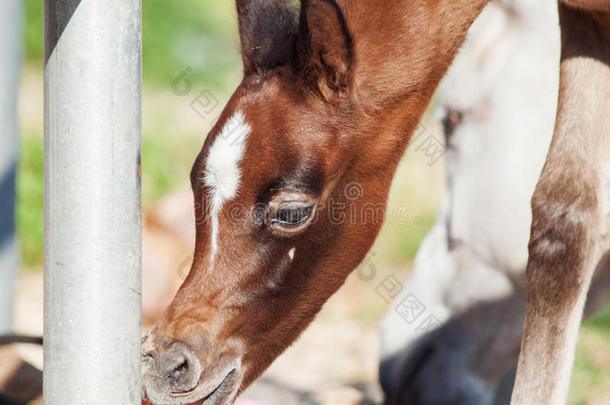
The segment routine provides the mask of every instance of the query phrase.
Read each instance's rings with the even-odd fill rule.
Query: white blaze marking
[[[218,217],[224,203],[235,196],[239,187],[241,175],[239,164],[243,156],[246,139],[252,128],[246,122],[243,114],[239,110],[228,120],[210,148],[205,164],[205,171],[204,182],[211,190],[211,237],[211,259],[213,263],[218,247]]]
[[[288,251],[288,255],[291,262],[294,260],[295,252],[296,249],[297,248],[293,247]]]

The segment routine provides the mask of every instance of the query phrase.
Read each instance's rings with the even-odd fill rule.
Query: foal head
[[[155,404],[226,404],[257,377],[300,334],[369,250],[380,228],[382,217],[358,213],[383,211],[391,178],[408,137],[404,136],[381,140],[380,133],[407,132],[404,121],[383,119],[380,111],[363,101],[357,85],[358,74],[353,39],[343,11],[333,0],[302,0],[300,10],[293,7],[291,0],[237,0],[244,77],[206,140],[190,174],[197,212],[195,257],[189,274],[169,308],[143,341],[144,395]],[[414,124],[419,117],[409,118]]]

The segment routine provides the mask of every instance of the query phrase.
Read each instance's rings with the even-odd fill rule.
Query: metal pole
[[[18,265],[18,252],[15,231],[15,179],[18,155],[17,96],[21,65],[22,7],[22,0],[5,0],[0,3],[0,59],[0,335],[12,332],[13,315],[14,283]]]
[[[45,294],[44,405],[93,404],[135,405],[140,403],[141,267],[141,192],[139,167],[141,142],[141,0],[45,0],[45,93]]]

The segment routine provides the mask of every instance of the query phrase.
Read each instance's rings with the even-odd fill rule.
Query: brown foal
[[[363,259],[379,232],[382,221],[370,215],[345,215],[341,208],[360,213],[375,207],[383,210],[394,171],[437,85],[450,64],[467,31],[488,0],[302,0],[299,8],[290,0],[236,0],[245,75],[207,139],[190,173],[197,214],[195,255],[191,270],[171,305],[143,341],[143,396],[155,404],[228,404],[301,334],[322,306]],[[593,269],[608,245],[608,220],[610,167],[605,159],[610,151],[608,100],[610,92],[608,57],[610,48],[608,2],[593,0],[590,8],[607,9],[603,12],[584,11],[585,2],[561,6],[563,36],[562,87],[558,124],[547,163],[534,198],[534,221],[528,274],[530,293],[523,348],[513,403],[558,404],[565,400],[573,347],[585,295]],[[351,198],[354,187],[361,198]]]

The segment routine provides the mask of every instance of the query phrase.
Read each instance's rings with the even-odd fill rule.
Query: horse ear
[[[352,56],[352,39],[347,27],[343,13],[335,0],[302,0],[297,48],[299,68],[310,86],[328,101],[335,101],[346,95],[350,87]]]
[[[278,66],[286,64],[290,61],[294,53],[297,30],[297,11],[290,0],[236,0],[243,63],[246,74],[263,71]]]

